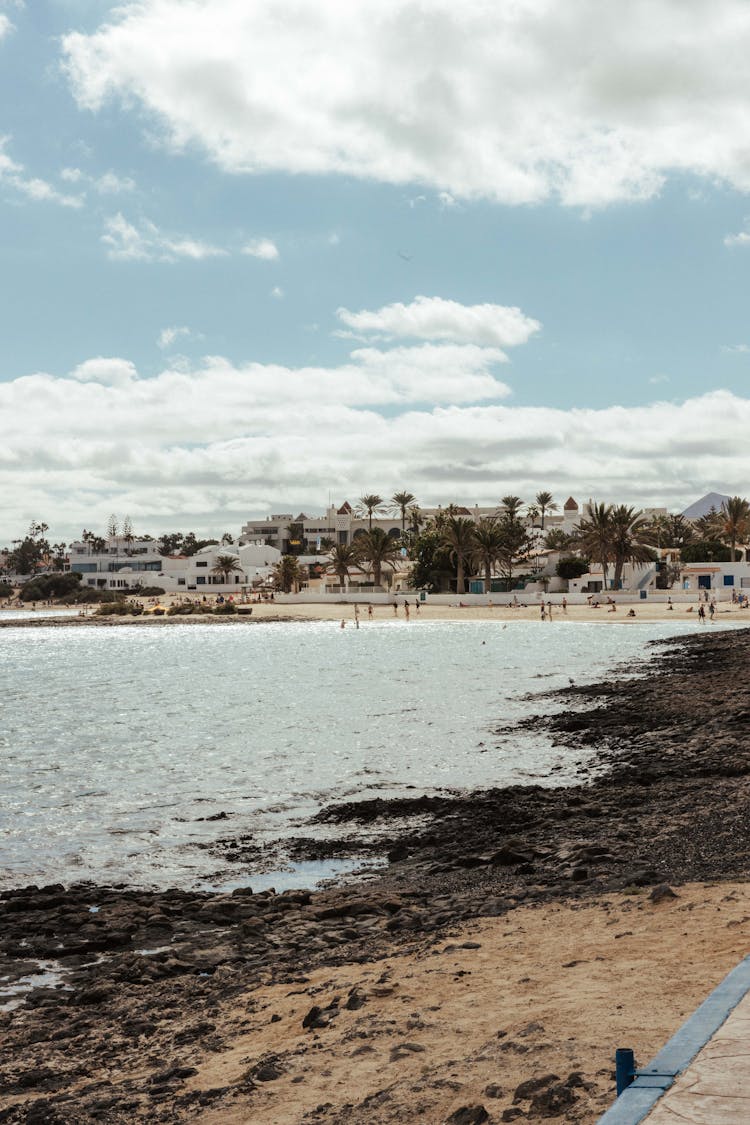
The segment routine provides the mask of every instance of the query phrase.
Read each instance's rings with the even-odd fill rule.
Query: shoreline
[[[0,1069],[8,1094],[0,1097],[1,1120],[91,1121],[98,1100],[107,1121],[263,1122],[296,1125],[322,1103],[326,1125],[422,1120],[440,1125],[460,1106],[482,1104],[493,1122],[537,1096],[558,1101],[561,1121],[594,1122],[612,1098],[612,1046],[629,1037],[643,1063],[740,956],[749,935],[750,892],[742,882],[750,869],[750,747],[745,747],[745,706],[741,691],[750,663],[743,631],[706,630],[664,643],[657,673],[557,693],[592,703],[591,711],[563,711],[522,725],[544,726],[566,745],[595,747],[598,757],[578,785],[559,790],[520,786],[452,796],[355,802],[327,807],[317,818],[339,826],[339,854],[353,854],[375,822],[386,835],[389,867],[364,880],[313,892],[215,894],[85,886],[17,889],[0,895],[4,960],[29,968],[31,956],[65,962],[64,989],[42,986],[0,1021],[7,1045]],[[519,1082],[558,1075],[514,1104]],[[629,986],[634,964],[653,992]],[[572,1021],[560,1048],[554,1027]],[[314,857],[315,842],[302,839],[299,852]],[[28,1051],[46,1064],[28,1067]],[[690,958],[700,971],[681,967]]]
[[[482,621],[506,625],[514,621],[535,621],[548,627],[573,622],[612,624],[663,623],[683,622],[708,633],[714,624],[707,618],[704,624],[697,618],[697,601],[693,604],[676,603],[671,611],[665,601],[622,603],[614,613],[604,605],[597,609],[587,605],[569,604],[565,613],[559,604],[553,604],[551,618],[541,622],[539,604],[513,605],[431,605],[428,600],[417,611],[412,604],[408,621],[404,615],[403,603],[399,603],[398,614],[394,614],[392,605],[374,604],[371,619],[364,604],[359,604],[359,627],[364,630],[371,624],[396,621],[411,625],[427,622]],[[355,604],[348,602],[332,603],[284,602],[252,604],[252,613],[246,611],[235,614],[155,615],[126,616],[106,615],[100,617],[93,613],[45,616],[44,609],[30,610],[35,616],[4,619],[0,608],[0,628],[49,627],[53,628],[134,626],[147,627],[162,625],[250,625],[269,622],[293,623],[330,621],[356,628]],[[717,603],[716,624],[728,623],[750,627],[750,611],[728,601]],[[635,617],[628,617],[630,607],[635,611]],[[166,608],[171,603],[166,599],[162,603]]]

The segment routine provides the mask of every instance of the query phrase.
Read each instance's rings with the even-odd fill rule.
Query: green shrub
[[[138,586],[132,591],[142,597],[159,597],[165,594],[165,589],[158,586],[148,586],[142,587]]]
[[[13,587],[6,582],[0,581],[0,597],[10,597],[13,593]]]
[[[39,575],[25,583],[20,592],[21,601],[36,601],[57,598],[69,600],[71,596],[76,594],[80,588],[81,574],[77,572],[65,573],[59,572],[49,574]]]
[[[101,604],[97,612],[97,616],[121,615],[134,616],[140,616],[143,612],[142,608],[137,602],[120,600]]]
[[[237,610],[233,602],[228,602],[228,601],[216,606],[212,611],[214,614],[221,615],[229,615],[236,614]]]
[[[590,563],[586,560],[576,556],[567,556],[560,559],[556,568],[556,574],[561,578],[568,580],[577,578],[588,572]]]

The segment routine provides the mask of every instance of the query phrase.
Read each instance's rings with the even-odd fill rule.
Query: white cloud
[[[384,495],[406,484],[424,505],[440,502],[493,503],[509,489],[526,498],[547,486],[557,495],[679,507],[712,488],[730,494],[746,493],[750,462],[746,436],[750,422],[750,400],[721,390],[683,402],[656,402],[644,407],[566,410],[509,405],[509,388],[493,375],[502,351],[473,344],[428,343],[415,347],[359,348],[339,367],[236,364],[220,356],[207,357],[194,367],[181,356],[152,378],[140,377],[131,361],[117,357],[88,359],[64,378],[41,372],[0,383],[0,488],[4,496],[0,537],[10,541],[34,516],[54,523],[55,533],[68,537],[84,526],[104,526],[111,510],[129,510],[143,530],[157,531],[186,517],[196,531],[215,525],[217,511],[232,512],[237,528],[251,512],[284,504],[321,510],[330,491],[340,500],[354,495],[364,479]]]
[[[279,259],[279,252],[277,247],[273,241],[267,238],[256,238],[244,245],[242,249],[242,253],[262,260],[271,261]]]
[[[478,344],[490,347],[513,347],[525,343],[541,326],[539,322],[527,316],[518,308],[485,303],[480,305],[468,306],[438,297],[417,296],[410,304],[396,303],[374,310],[351,311],[345,308],[338,308],[337,317],[352,333],[338,332],[342,336],[366,337],[405,338]]]
[[[726,236],[723,241],[725,245],[729,247],[750,245],[750,232],[746,231],[742,231],[735,234],[729,235]]]
[[[270,292],[270,296],[275,299],[280,300],[284,298],[285,294],[284,290],[279,286],[274,286]]]
[[[0,13],[0,40],[6,37],[14,28],[8,16],[4,14]]]
[[[140,104],[150,125],[160,121],[165,142],[177,150],[198,143],[218,165],[232,172],[335,173],[393,183],[425,185],[456,198],[484,197],[514,204],[559,198],[563,203],[588,206],[653,197],[670,173],[690,173],[750,191],[750,161],[747,154],[747,59],[750,52],[750,6],[744,1],[631,0],[625,7],[596,0],[520,0],[511,4],[489,4],[484,0],[434,0],[424,9],[407,0],[320,1],[314,5],[216,0],[124,0],[92,34],[71,33],[62,40],[65,64],[78,105],[95,111],[112,97],[128,108]]]
[[[11,188],[20,194],[34,201],[53,202],[65,207],[78,208],[82,206],[84,200],[82,196],[71,196],[60,192],[44,179],[27,175],[24,165],[14,160],[6,153],[5,149],[10,139],[8,136],[0,137],[0,184]]]
[[[731,354],[750,354],[750,345],[743,343],[733,345],[722,345],[720,350],[724,353]]]
[[[157,340],[157,344],[160,349],[165,349],[170,347],[178,339],[184,337],[188,338],[192,335],[190,328],[186,326],[174,326],[165,328],[161,331]]]
[[[664,373],[657,373],[649,378],[649,383],[655,385],[663,384],[671,382],[669,375]]]
[[[170,262],[182,258],[197,260],[226,255],[225,249],[190,237],[168,235],[147,219],[143,219],[137,227],[119,212],[105,220],[105,232],[100,239],[107,248],[107,255],[111,260],[130,261],[161,261]]]
[[[111,170],[98,177],[91,176],[77,167],[67,167],[62,169],[60,175],[63,180],[70,183],[85,183],[92,186],[100,195],[117,194],[134,191],[137,187],[133,178],[120,176]]]
[[[104,386],[117,387],[121,388],[130,385],[137,377],[136,367],[129,361],[115,357],[96,357],[85,361],[76,367],[71,373],[70,377],[82,383],[96,383]]]

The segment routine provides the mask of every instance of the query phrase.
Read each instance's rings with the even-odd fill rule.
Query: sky
[[[103,533],[111,513],[130,516],[136,532],[237,532],[246,519],[274,512],[317,512],[368,493],[412,492],[421,504],[493,504],[510,492],[530,501],[536,492],[679,510],[707,491],[750,493],[750,320],[750,7],[745,0],[461,0],[119,0],[0,0],[0,546],[24,534],[31,520],[47,522],[54,538],[71,540],[86,527]]]

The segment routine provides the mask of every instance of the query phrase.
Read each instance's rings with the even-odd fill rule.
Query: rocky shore
[[[412,1120],[458,1125],[518,1120],[595,1121],[612,1093],[610,1072],[592,1067],[578,1040],[550,1059],[556,1070],[542,1073],[536,1049],[545,1032],[497,1027],[480,1054],[464,1055],[464,1067],[438,1065],[429,1053],[443,1025],[426,992],[420,1009],[394,967],[409,964],[408,980],[439,971],[464,988],[489,948],[508,958],[517,928],[538,933],[527,957],[537,966],[506,996],[509,1007],[523,994],[526,1013],[541,997],[525,989],[542,971],[533,959],[546,940],[566,941],[587,911],[586,930],[610,939],[637,932],[632,924],[614,935],[609,923],[657,910],[684,909],[696,884],[742,882],[750,869],[750,707],[744,689],[750,664],[749,633],[739,630],[666,643],[653,674],[565,692],[576,707],[526,724],[546,726],[565,745],[596,749],[595,769],[569,788],[515,787],[456,796],[355,802],[324,809],[318,819],[339,829],[336,841],[296,840],[297,855],[354,854],[371,846],[374,826],[386,841],[388,867],[365,881],[317,892],[211,894],[82,885],[20,888],[0,894],[0,975],[19,981],[18,1006],[0,1013],[0,1122],[63,1123],[154,1121],[371,1123]],[[483,1060],[498,1077],[467,1099],[465,1073]],[[736,905],[732,941],[748,933],[741,892],[734,889],[724,897]],[[387,1064],[410,1074],[398,1093],[377,1047],[388,1041]],[[708,890],[690,903],[693,922],[706,902],[719,911],[722,896]],[[320,1095],[344,1065],[343,1089]],[[438,998],[444,977],[423,978]],[[499,975],[503,967],[487,957],[484,972]],[[696,981],[698,998],[715,983]],[[555,970],[572,969],[581,962],[573,957]],[[436,955],[450,967],[428,969]],[[395,1016],[398,987],[406,1000]]]

